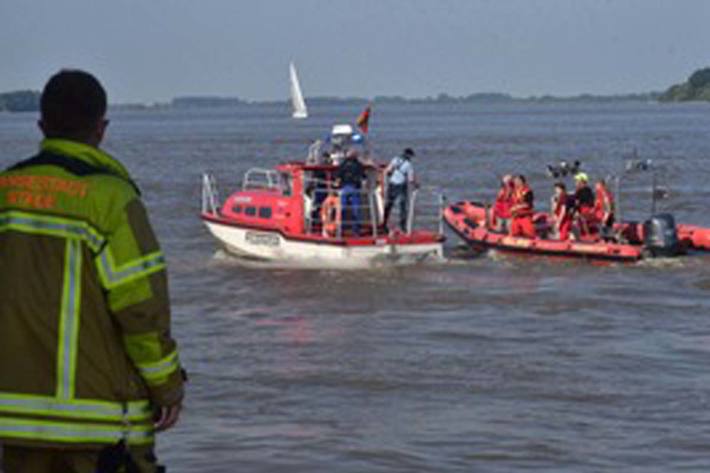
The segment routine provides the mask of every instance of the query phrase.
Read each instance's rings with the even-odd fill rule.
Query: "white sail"
[[[293,111],[292,116],[294,118],[308,118],[308,113],[305,101],[300,86],[295,67],[293,61],[290,64],[290,88]]]

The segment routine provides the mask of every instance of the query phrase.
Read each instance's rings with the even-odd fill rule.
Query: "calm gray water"
[[[114,112],[105,148],[125,161],[141,186],[169,261],[175,330],[191,380],[182,424],[160,438],[159,454],[173,472],[504,472],[530,470],[550,472],[707,471],[710,467],[710,255],[621,266],[486,255],[476,257],[456,248],[455,235],[447,243],[452,258],[443,264],[346,272],[246,266],[224,255],[198,220],[200,171],[215,172],[223,194],[238,183],[246,168],[303,156],[310,140],[324,136],[333,122],[354,120],[359,108],[313,107],[311,119],[295,123],[281,106],[177,111]],[[386,159],[406,145],[418,151],[415,167],[424,183],[445,190],[450,198],[490,199],[500,173],[527,173],[542,204],[552,184],[544,175],[545,164],[578,157],[592,177],[618,171],[632,149],[662,166],[659,179],[671,192],[661,207],[674,210],[677,220],[710,226],[710,105],[663,106],[656,104],[575,105],[375,106],[370,136],[378,153]],[[33,154],[38,138],[32,114],[0,115],[0,165]],[[629,216],[643,217],[649,208],[647,176],[628,182],[623,204]]]

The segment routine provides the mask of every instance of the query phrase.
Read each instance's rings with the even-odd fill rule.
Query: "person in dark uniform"
[[[340,165],[336,173],[336,184],[341,188],[341,202],[343,227],[352,230],[353,235],[359,235],[360,231],[361,211],[361,201],[360,197],[362,182],[366,178],[364,165],[360,162],[358,152],[352,148],[346,153],[346,158]]]
[[[582,237],[591,235],[596,229],[596,225],[594,212],[595,198],[594,193],[588,183],[589,179],[586,173],[580,172],[574,176],[576,188],[575,193],[575,209],[580,235]]]

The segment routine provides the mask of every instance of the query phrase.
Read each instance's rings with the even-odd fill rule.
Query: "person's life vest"
[[[603,220],[605,214],[609,214],[613,215],[614,211],[614,198],[610,191],[604,186],[598,185],[596,188],[596,197],[594,205],[594,212],[598,220],[601,221]]]
[[[555,205],[553,209],[553,215],[556,221],[571,221],[572,217],[572,210],[573,210],[569,204],[569,197],[566,193],[562,193],[559,197],[555,199]]]
[[[513,218],[529,217],[533,215],[533,205],[534,197],[532,191],[526,183],[520,188],[516,188],[513,195],[513,204],[511,208],[511,211]]]
[[[323,236],[328,236],[332,237],[337,235],[341,220],[341,204],[340,200],[336,194],[329,194],[321,205],[321,217],[323,233]]]
[[[501,218],[505,219],[510,218],[511,214],[512,198],[512,193],[510,187],[506,185],[500,188],[497,195],[494,206],[494,214],[497,218]]]
[[[558,230],[558,234],[557,237],[561,240],[565,240],[569,239],[569,234],[571,229],[574,213],[574,199],[566,193],[564,193],[555,199],[552,214]]]

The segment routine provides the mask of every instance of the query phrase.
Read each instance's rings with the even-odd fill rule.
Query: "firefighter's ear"
[[[98,145],[103,139],[107,128],[110,122],[108,119],[102,118],[97,125],[96,132],[96,145]]]

